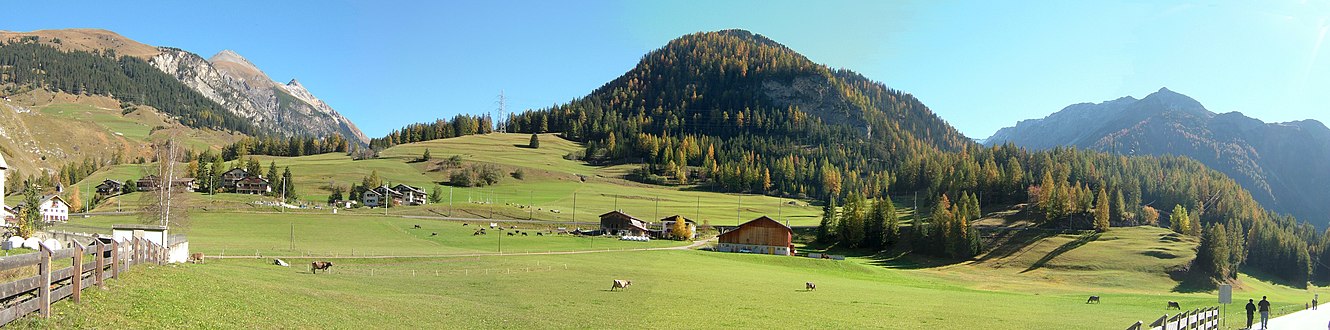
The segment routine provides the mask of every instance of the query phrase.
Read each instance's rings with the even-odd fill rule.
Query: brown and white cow
[[[317,270],[325,270],[325,272],[334,264],[326,261],[316,261],[311,263],[311,273],[317,273]]]

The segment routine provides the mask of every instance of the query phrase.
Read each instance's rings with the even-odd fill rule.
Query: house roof
[[[414,192],[422,194],[426,192],[421,188],[403,184],[399,184],[393,187],[393,189],[399,191],[404,190],[408,190]]]
[[[49,201],[53,200],[57,200],[61,203],[66,204],[67,207],[68,205],[69,204],[57,195],[50,195],[42,198],[39,202],[39,204],[44,204]]]
[[[605,213],[599,216],[600,218],[604,218],[611,215],[617,214],[630,219],[633,220],[642,221],[642,220],[634,217],[625,213],[616,210]]]
[[[683,222],[696,224],[696,222],[680,215],[675,215],[667,217],[666,217],[659,220],[661,222],[673,221],[676,217],[685,219],[683,220],[685,221]]]
[[[719,236],[723,236],[730,235],[733,233],[739,232],[742,228],[761,222],[767,222],[774,223],[792,232],[793,230],[788,226],[766,216],[762,216],[758,218],[744,223],[739,225],[736,229],[720,234]]]

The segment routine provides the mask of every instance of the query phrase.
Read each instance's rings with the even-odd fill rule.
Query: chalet
[[[675,215],[661,219],[660,218],[661,225],[660,230],[658,233],[658,237],[664,238],[669,237],[675,222],[681,219],[692,234],[688,239],[692,239],[696,238],[697,232],[697,223],[680,215]]]
[[[239,182],[251,176],[245,169],[239,168],[234,168],[221,174],[221,186],[224,191],[235,191]]]
[[[397,205],[402,205],[406,202],[404,194],[386,185],[363,192],[362,197],[362,205],[369,207],[377,207],[384,206],[390,199]]]
[[[719,244],[715,247],[718,252],[737,252],[782,255],[793,255],[795,251],[792,242],[792,228],[764,216],[745,223],[733,230],[723,233],[719,237]]]
[[[399,184],[391,188],[402,195],[400,203],[402,205],[422,205],[427,203],[428,194],[421,188],[402,184]]]
[[[100,195],[107,196],[119,194],[123,191],[124,187],[124,183],[117,181],[108,179],[104,181],[96,187],[96,192]]]
[[[155,175],[149,175],[144,177],[137,180],[137,187],[138,191],[155,191],[159,186],[160,178]]]
[[[653,231],[649,229],[646,222],[616,210],[600,215],[600,221],[602,233],[608,235],[635,236],[646,236]]]
[[[268,180],[260,176],[250,176],[234,183],[233,191],[236,193],[247,194],[266,194],[272,192],[272,188]]]
[[[51,195],[41,198],[38,204],[38,210],[43,221],[47,222],[62,221],[68,221],[70,209],[70,205],[57,195]],[[25,204],[21,204],[15,207],[15,215],[23,211],[21,210],[29,206]]]

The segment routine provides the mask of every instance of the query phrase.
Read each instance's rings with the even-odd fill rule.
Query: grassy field
[[[1107,264],[1121,273],[1105,273],[1103,277],[1125,277],[1117,285],[1048,279],[1060,274],[1087,271],[1052,267],[1047,273],[1016,274],[981,263],[919,269],[899,268],[872,257],[854,257],[845,261],[674,250],[553,255],[383,259],[337,259],[332,273],[312,275],[305,264],[312,259],[294,259],[290,268],[271,266],[268,259],[225,259],[207,263],[136,269],[121,280],[111,282],[111,291],[89,291],[82,305],[58,302],[55,316],[47,321],[29,317],[13,325],[17,328],[90,328],[108,322],[122,328],[152,327],[164,324],[190,328],[391,328],[414,327],[475,328],[622,328],[627,322],[636,328],[875,328],[986,329],[1121,329],[1133,322],[1163,315],[1165,301],[1180,301],[1186,309],[1213,305],[1214,294],[1169,292],[1149,283],[1138,288],[1126,282],[1143,277],[1130,266]],[[1325,289],[1296,290],[1247,277],[1236,298],[1268,294],[1279,310]],[[1125,230],[1124,238],[1081,245],[1074,253],[1103,254],[1118,240],[1138,240],[1163,232],[1156,229]],[[608,292],[611,279],[632,279],[635,284],[625,292]],[[1104,297],[1102,305],[1083,304],[1090,293]],[[625,322],[625,306],[642,315]],[[817,282],[818,290],[809,292],[802,289],[805,281]],[[1075,256],[1070,252],[1054,256],[1052,260]],[[1013,260],[1008,268],[1027,268]],[[1237,317],[1237,308],[1230,308],[1229,317]]]

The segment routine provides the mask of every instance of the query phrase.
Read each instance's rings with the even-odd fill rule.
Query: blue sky
[[[630,69],[646,53],[686,33],[741,27],[770,37],[822,64],[857,71],[888,86],[914,94],[969,137],[982,138],[1021,119],[1038,118],[1077,102],[1098,102],[1128,95],[1140,97],[1163,87],[1194,97],[1215,112],[1239,111],[1266,121],[1330,120],[1330,52],[1322,49],[1330,26],[1330,3],[1312,1],[1198,2],[1128,1],[1117,2],[871,1],[647,1],[307,2],[303,1],[127,2],[9,2],[0,13],[0,29],[18,31],[79,27],[108,29],[148,44],[182,48],[206,57],[229,48],[250,59],[278,82],[295,78],[374,137],[410,123],[494,110],[499,92],[504,90],[511,110],[543,107],[579,97]]]

